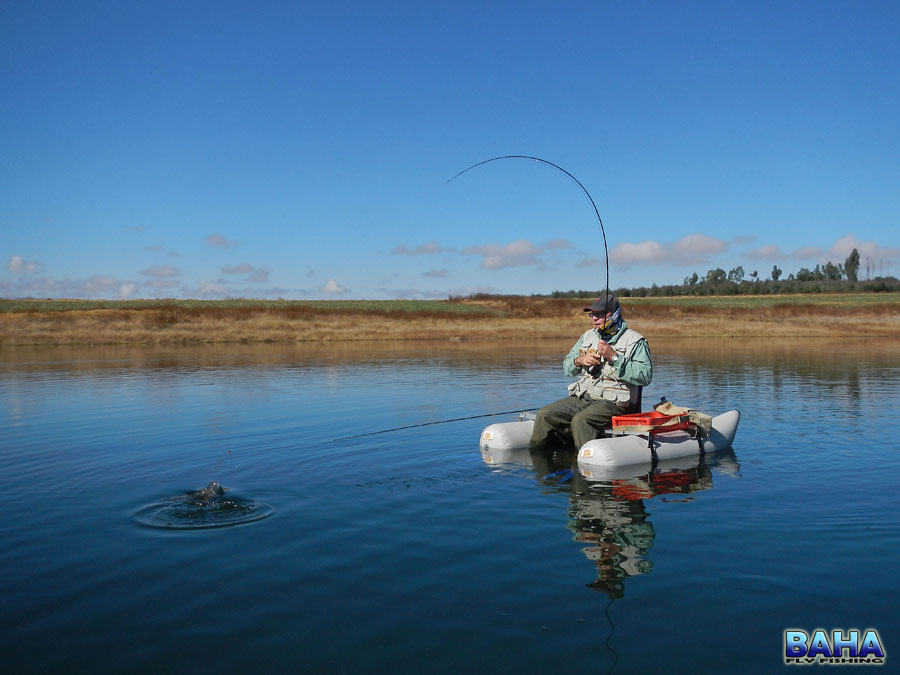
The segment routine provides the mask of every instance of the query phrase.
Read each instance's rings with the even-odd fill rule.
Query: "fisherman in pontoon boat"
[[[569,429],[576,448],[601,435],[613,416],[627,414],[640,405],[640,387],[650,384],[652,377],[652,364],[648,343],[642,335],[627,326],[623,318],[618,298],[611,294],[605,294],[583,309],[590,317],[593,326],[583,334],[564,359],[563,368],[569,377],[579,376],[578,380],[569,385],[569,396],[541,408],[537,414],[530,442],[532,449],[559,443],[559,433]]]

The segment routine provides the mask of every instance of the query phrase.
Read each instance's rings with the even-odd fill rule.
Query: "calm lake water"
[[[783,668],[784,629],[876,628],[891,662],[900,644],[895,571],[900,533],[900,445],[891,427],[900,415],[900,347],[894,342],[653,342],[655,381],[645,391],[645,410],[661,396],[712,414],[738,407],[743,415],[733,451],[593,483],[571,472],[571,456],[533,457],[526,451],[489,465],[477,446],[485,425],[513,417],[477,419],[337,441],[338,437],[431,421],[541,406],[566,392],[561,361],[571,341],[522,345],[347,344],[327,347],[243,346],[167,349],[8,349],[0,351],[0,657],[4,672],[148,672],[482,673],[555,671],[619,673],[769,672]],[[216,529],[167,530],[148,527],[134,519],[140,509],[203,487],[213,479],[230,489],[228,495],[270,506],[275,513],[258,522]]]

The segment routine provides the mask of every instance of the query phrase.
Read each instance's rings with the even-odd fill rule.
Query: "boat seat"
[[[637,399],[635,403],[629,408],[628,414],[634,414],[642,412],[642,396],[643,386],[638,386],[638,390]]]

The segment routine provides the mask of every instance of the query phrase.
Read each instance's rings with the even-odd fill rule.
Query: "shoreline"
[[[193,301],[150,302],[138,307],[128,301],[104,303],[107,309],[83,308],[81,301],[41,301],[33,311],[27,303],[15,303],[20,309],[0,311],[0,346],[57,345],[143,345],[350,342],[383,342],[407,340],[467,342],[498,341],[573,340],[590,327],[582,310],[584,300],[502,297],[488,300],[381,302],[377,301],[309,302],[228,301],[197,303]],[[845,337],[900,338],[900,296],[858,298],[835,294],[812,297],[761,298],[753,302],[743,297],[622,299],[623,313],[629,326],[651,339],[744,338],[826,338]]]

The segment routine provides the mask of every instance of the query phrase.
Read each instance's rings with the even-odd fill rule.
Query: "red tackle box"
[[[694,426],[688,419],[688,414],[676,415],[668,415],[655,411],[613,416],[611,421],[613,431],[628,431],[635,427],[645,427],[640,431],[655,433],[690,429]]]

